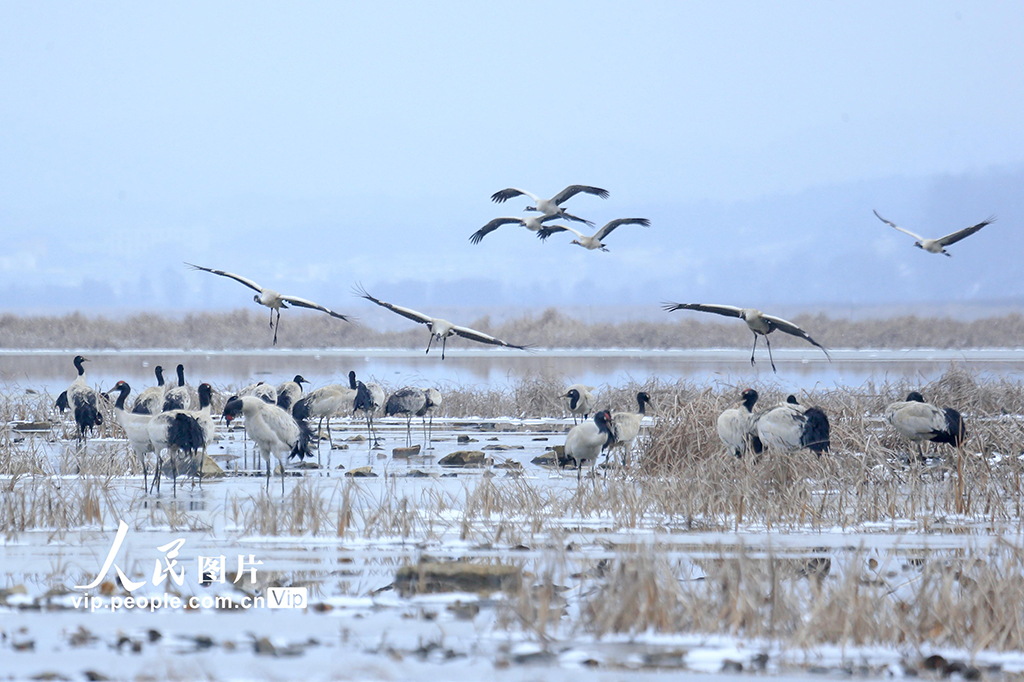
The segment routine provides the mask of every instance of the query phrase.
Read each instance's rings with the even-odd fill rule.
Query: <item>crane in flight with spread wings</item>
[[[369,294],[360,284],[354,290],[355,294],[406,318],[428,326],[431,333],[426,350],[428,354],[432,343],[436,339],[442,343],[442,361],[444,357],[447,337],[455,335],[481,343],[512,348],[522,350],[529,350],[529,347],[509,343],[482,332],[466,327],[456,325],[444,319],[432,317],[411,309],[386,302],[376,298]]]
[[[687,304],[666,302],[662,307],[669,312],[684,309],[713,313],[725,316],[742,318],[754,335],[754,340],[750,363],[754,364],[754,352],[757,343],[758,335],[764,336],[768,351],[773,372],[777,372],[772,357],[768,335],[776,330],[802,338],[822,350],[831,363],[831,358],[825,348],[817,342],[805,331],[793,323],[778,317],[765,314],[755,309],[723,305],[703,304]]]
[[[274,330],[273,344],[276,346],[280,321],[280,312],[282,308],[287,309],[291,305],[320,311],[344,321],[353,322],[354,318],[333,311],[321,305],[303,298],[283,294],[268,288],[263,287],[249,279],[233,273],[204,267],[188,263],[184,263],[193,269],[208,272],[235,280],[257,292],[253,297],[254,301],[270,309],[270,325]],[[274,318],[275,310],[277,315],[276,325]]]
[[[873,210],[874,214],[883,222],[897,230],[910,236],[917,240],[914,245],[930,253],[937,254],[941,253],[949,257],[953,256],[943,248],[953,244],[975,233],[996,220],[995,216],[991,216],[984,221],[936,239],[928,239],[911,232],[880,216],[877,211]]]
[[[533,199],[535,205],[527,207],[523,210],[540,212],[544,215],[556,215],[563,218],[593,225],[591,222],[569,214],[560,205],[570,198],[580,193],[592,194],[606,200],[609,195],[608,191],[600,188],[583,185],[570,185],[550,199],[543,199],[525,190],[514,188],[507,188],[494,193],[490,198],[497,203],[502,203],[516,196],[524,195]]]
[[[622,225],[636,224],[647,227],[651,224],[647,218],[626,218],[613,220],[606,224],[592,236],[587,236],[571,227],[559,225],[544,226],[537,233],[537,237],[544,241],[555,232],[570,231],[578,237],[570,242],[579,245],[589,250],[599,249],[605,252],[609,251],[602,242],[613,230]]]

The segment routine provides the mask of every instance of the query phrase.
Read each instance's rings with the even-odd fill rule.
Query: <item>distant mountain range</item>
[[[8,208],[0,217],[10,238],[0,261],[0,292],[4,312],[24,313],[225,310],[255,305],[248,290],[232,281],[186,270],[183,260],[231,270],[286,293],[301,295],[340,311],[383,320],[350,294],[356,280],[380,298],[419,308],[500,313],[551,307],[593,315],[657,316],[660,300],[727,303],[776,310],[825,310],[845,315],[921,312],[966,317],[1024,310],[1024,280],[1019,271],[1024,248],[1024,168],[996,169],[971,175],[883,179],[807,189],[801,193],[733,203],[718,202],[638,204],[613,196],[607,201],[574,197],[572,210],[600,224],[615,217],[648,217],[652,227],[623,226],[606,239],[610,253],[586,252],[558,233],[544,243],[517,226],[504,226],[474,247],[467,237],[493,216],[519,214],[522,208],[515,200],[499,207],[478,196],[453,215],[451,196],[415,202],[394,197],[387,215],[379,215],[379,200],[362,205],[351,197],[300,202],[253,197],[230,198],[211,206],[153,206],[122,199],[72,206],[55,204],[41,212]],[[915,250],[913,240],[875,219],[872,209],[915,232],[937,237],[997,214],[996,223],[951,248],[952,259]]]

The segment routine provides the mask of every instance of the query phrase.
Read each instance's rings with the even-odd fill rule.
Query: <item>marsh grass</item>
[[[851,551],[800,560],[741,551],[723,551],[718,559],[674,562],[652,548],[618,556],[603,573],[585,599],[577,626],[599,637],[611,634],[638,634],[646,631],[718,633],[777,642],[789,647],[810,647],[822,644],[855,645],[885,644],[947,646],[972,650],[1020,650],[1024,645],[1024,619],[1018,607],[1024,597],[1024,556],[1020,548],[1002,545],[993,550],[981,551],[969,548],[951,553],[927,552],[908,560],[907,556]]]
[[[158,348],[251,349],[272,347],[272,337],[267,334],[266,316],[257,309],[241,309],[229,312],[189,314],[179,318],[142,313],[117,320],[77,313],[60,316],[32,316],[0,315],[0,348],[45,349],[66,347],[67,339],[75,339],[77,348]],[[619,322],[586,323],[551,308],[534,315],[525,315],[494,324],[487,316],[469,322],[469,326],[514,343],[549,348],[748,348],[752,339],[743,325],[706,318],[700,315],[666,315],[663,321],[632,320]],[[803,314],[790,318],[829,348],[1017,348],[1024,333],[1024,317],[1016,314],[972,320],[908,316],[858,320]],[[360,325],[344,324],[323,315],[308,314],[288,332],[288,345],[295,348],[422,348],[424,340],[422,330],[413,326],[399,331],[380,331]],[[772,344],[778,347],[806,347],[804,340],[776,334]],[[447,345],[454,348],[477,346],[471,342],[452,337]]]

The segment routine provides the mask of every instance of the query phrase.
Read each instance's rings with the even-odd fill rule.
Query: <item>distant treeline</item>
[[[261,311],[240,310],[223,313],[198,313],[177,317],[142,314],[116,319],[74,313],[60,316],[34,316],[0,315],[0,349],[139,349],[160,348],[174,349],[243,350],[271,348],[272,332],[268,326],[268,315]],[[662,322],[635,321],[586,323],[549,308],[538,315],[513,318],[494,325],[487,316],[470,322],[469,326],[512,343],[543,348],[746,348],[753,342],[751,334],[740,320],[695,319],[688,317]],[[968,321],[910,316],[864,320],[832,319],[824,315],[800,315],[791,319],[828,348],[1016,348],[1024,345],[1024,316],[1016,314]],[[316,314],[291,312],[284,321],[278,342],[281,348],[426,348],[427,328],[411,322],[404,331],[382,331]],[[804,347],[806,342],[780,333],[772,334],[773,347]],[[449,347],[476,347],[480,345],[454,338],[448,341]]]

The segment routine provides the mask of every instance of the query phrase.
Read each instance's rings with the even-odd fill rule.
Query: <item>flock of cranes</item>
[[[72,360],[78,374],[67,390],[61,393],[54,406],[61,411],[72,410],[82,444],[90,432],[103,423],[101,402],[116,394],[112,410],[142,468],[144,490],[159,490],[165,453],[171,472],[175,496],[178,470],[183,469],[201,477],[207,446],[215,440],[215,425],[212,404],[213,391],[210,384],[202,383],[195,390],[184,382],[184,366],[178,365],[179,386],[169,389],[164,385],[162,366],[154,369],[159,384],[140,392],[130,410],[127,401],[132,388],[122,379],[107,393],[101,393],[87,384],[84,366],[88,359],[79,355]],[[271,476],[271,460],[276,459],[282,466],[290,459],[311,457],[315,436],[306,421],[318,417],[321,425],[327,420],[329,441],[332,447],[330,420],[332,416],[360,416],[365,417],[371,446],[377,441],[372,418],[382,407],[387,416],[398,415],[432,417],[432,410],[442,404],[442,397],[436,389],[403,388],[391,395],[385,403],[384,390],[377,384],[358,381],[354,371],[348,374],[348,385],[332,384],[304,393],[301,386],[309,382],[300,375],[275,387],[262,383],[250,385],[228,398],[221,416],[228,423],[244,415],[246,435],[254,440],[266,466],[268,489]],[[152,483],[148,482],[148,461],[151,454],[157,461]]]
[[[759,397],[756,390],[748,388],[741,392],[739,406],[723,411],[718,417],[716,426],[719,437],[728,452],[740,458],[750,453],[758,456],[765,448],[787,453],[807,448],[819,457],[830,450],[830,423],[822,408],[802,406],[792,394],[785,401],[764,411],[754,411]],[[884,419],[904,438],[918,445],[918,460],[925,460],[921,443],[926,441],[960,447],[967,436],[966,426],[960,413],[952,407],[940,408],[925,402],[921,394],[915,391],[909,393],[906,400],[889,404],[884,411]]]
[[[247,387],[228,399],[222,416],[228,423],[244,415],[246,432],[255,442],[266,464],[268,490],[273,458],[282,464],[289,459],[310,457],[313,434],[306,420],[319,419],[318,432],[325,422],[332,449],[331,417],[362,415],[366,420],[368,442],[378,442],[372,418],[382,408],[385,415],[407,417],[407,444],[411,444],[411,421],[414,415],[423,419],[426,439],[430,443],[428,420],[443,400],[437,389],[401,388],[386,399],[380,385],[361,383],[351,371],[348,383],[327,385],[304,393],[302,385],[309,382],[299,375],[277,387],[259,383]],[[130,411],[125,404],[132,387],[120,380],[110,392],[118,394],[112,410],[142,465],[144,487],[148,489],[147,455],[155,454],[157,466],[152,485],[159,489],[162,453],[168,452],[176,494],[177,465],[183,453],[189,470],[203,471],[194,461],[214,436],[210,384],[203,383],[195,390],[186,383],[182,364],[176,366],[177,386],[166,385],[161,366],[155,368],[157,385],[140,392]],[[764,411],[755,411],[758,393],[749,388],[741,393],[740,406],[724,411],[717,420],[717,431],[727,450],[738,457],[768,448],[786,452],[807,448],[818,456],[830,450],[830,421],[820,408],[801,405],[794,396]],[[646,392],[637,393],[637,412],[594,411],[593,387],[575,383],[561,397],[575,424],[566,436],[565,457],[574,462],[581,477],[583,466],[595,464],[601,453],[621,446],[625,464],[651,399]],[[609,191],[588,185],[570,185],[548,200],[516,187],[500,190],[490,197],[497,204],[524,195],[534,202],[523,210],[540,215],[497,217],[469,236],[474,245],[503,225],[520,224],[543,241],[562,231],[577,236],[569,242],[589,250],[609,251],[603,242],[617,228],[627,225],[651,226],[647,218],[612,219],[591,236],[558,221],[594,224],[565,210],[565,201],[584,193],[607,200]],[[884,418],[905,438],[919,444],[925,440],[959,447],[967,434],[963,419],[955,409],[934,407],[914,391],[903,401],[888,406]],[[756,310],[728,305],[666,302],[665,311],[692,310],[743,319],[754,337],[750,361],[753,366],[758,337],[764,336],[773,372],[777,371],[772,357],[769,335],[776,330],[801,338],[822,350],[831,363],[829,351],[795,323]],[[525,350],[531,347],[510,343],[485,333],[376,298],[356,284],[354,294],[429,329],[427,354],[435,341],[441,344],[441,360],[445,357],[447,338],[454,336],[489,345]],[[274,291],[238,274],[187,263],[188,268],[232,279],[255,291],[253,301],[269,309],[274,346],[277,342],[282,310],[292,306],[316,310],[351,324],[355,319],[307,299]],[[78,375],[56,402],[58,409],[72,412],[80,441],[104,422],[98,392],[86,383],[83,356],[73,358]],[[974,234],[994,221],[994,217],[937,239],[925,239],[879,216],[880,220],[915,239],[915,245],[929,253],[951,255],[944,248]]]

